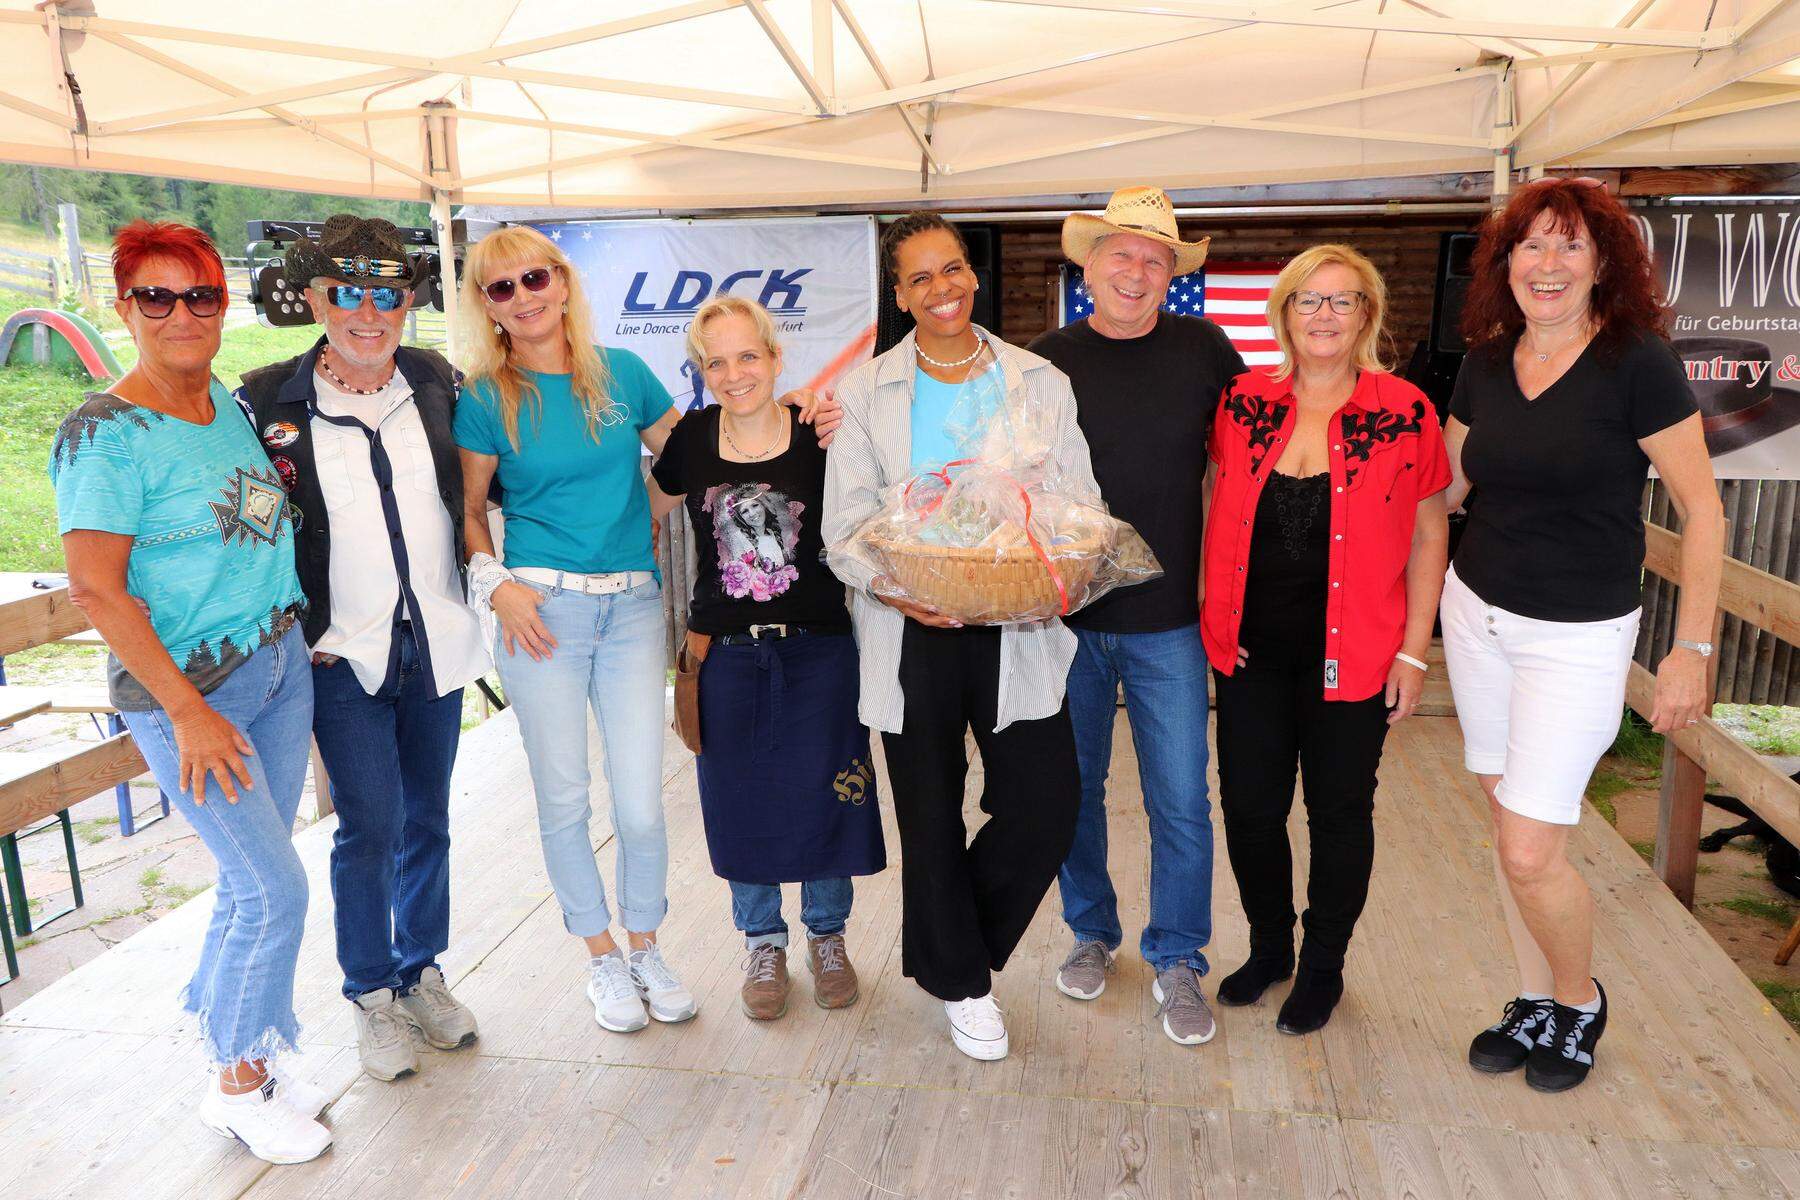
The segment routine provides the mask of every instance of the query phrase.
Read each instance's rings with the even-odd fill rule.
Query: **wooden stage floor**
[[[1414,717],[1391,739],[1378,803],[1379,849],[1373,895],[1352,950],[1348,996],[1323,1034],[1290,1039],[1272,1029],[1282,987],[1256,1008],[1224,1011],[1212,1044],[1178,1048],[1156,1028],[1146,966],[1128,953],[1103,998],[1085,1005],[1058,994],[1050,976],[1068,947],[1053,892],[997,989],[1012,1032],[1009,1060],[977,1064],[951,1048],[938,1005],[898,975],[898,867],[860,883],[849,943],[865,984],[857,1006],[828,1014],[808,1002],[808,978],[797,955],[794,1003],[783,1021],[753,1025],[737,1009],[741,944],[729,924],[726,886],[708,871],[691,761],[672,740],[665,770],[674,908],[662,936],[670,957],[702,999],[697,1020],[620,1037],[597,1029],[582,993],[584,958],[563,928],[542,868],[523,757],[510,715],[467,734],[457,776],[451,982],[481,1018],[483,1040],[466,1052],[424,1052],[420,1074],[388,1086],[359,1076],[349,1006],[338,996],[326,875],[330,819],[297,839],[314,885],[298,993],[309,1056],[343,1095],[328,1112],[337,1145],[308,1166],[270,1168],[203,1128],[191,1113],[205,1083],[193,1027],[175,1003],[211,901],[204,895],[0,1018],[0,1195],[8,1199],[375,1196],[967,1198],[1536,1198],[1800,1196],[1800,1039],[1603,820],[1586,820],[1576,840],[1581,866],[1600,898],[1598,967],[1616,1006],[1595,1076],[1577,1093],[1552,1098],[1466,1068],[1465,1042],[1512,993],[1476,787],[1461,771],[1455,720]],[[1112,785],[1112,861],[1130,946],[1145,913],[1147,831],[1122,717]],[[1245,952],[1246,932],[1220,843],[1214,964],[1230,970]],[[610,831],[597,769],[595,843],[611,878]]]

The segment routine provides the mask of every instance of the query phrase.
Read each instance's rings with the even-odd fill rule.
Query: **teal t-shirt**
[[[86,529],[132,536],[126,581],[128,593],[144,601],[157,637],[183,672],[205,694],[262,647],[286,634],[305,600],[295,570],[294,532],[298,518],[246,415],[222,384],[212,383],[213,420],[203,426],[142,407],[107,393],[93,393],[62,422],[54,439],[49,470],[56,494],[59,533]],[[155,700],[114,661],[109,662],[110,697],[120,710],[141,711],[157,707]]]
[[[539,388],[540,403],[522,402],[516,450],[507,437],[493,386],[484,380],[468,383],[458,401],[454,426],[456,444],[471,451],[498,457],[497,477],[504,492],[504,563],[509,567],[537,567],[587,574],[637,570],[656,571],[647,494],[642,477],[640,432],[659,421],[673,406],[668,392],[639,356],[625,349],[603,349],[612,380],[612,408],[602,423],[598,440],[589,434],[569,375],[524,373]]]
[[[982,427],[996,405],[1003,388],[999,367],[995,366],[961,383],[944,383],[932,377],[921,367],[916,368],[911,413],[911,469],[916,472],[940,467],[963,456],[956,435],[958,427],[969,429]]]

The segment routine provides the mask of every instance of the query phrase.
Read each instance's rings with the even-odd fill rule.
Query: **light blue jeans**
[[[206,698],[208,704],[244,734],[256,751],[243,759],[253,781],[248,789],[237,781],[239,802],[230,804],[210,774],[201,805],[181,790],[179,756],[170,719],[162,709],[120,714],[164,795],[172,799],[218,863],[218,883],[212,917],[204,938],[198,968],[181,996],[186,1010],[197,1015],[210,1060],[220,1066],[264,1058],[294,1046],[299,1030],[293,1007],[294,976],[308,901],[307,878],[292,844],[292,831],[307,769],[313,710],[312,676],[306,644],[297,624],[278,642],[259,649]]]
[[[782,885],[729,881],[734,925],[744,934],[747,948],[769,945],[785,948],[789,943],[788,927],[782,914]],[[800,883],[801,921],[814,938],[843,933],[853,904],[853,886],[848,877]]]
[[[600,730],[617,847],[616,878],[619,916],[627,932],[654,932],[666,913],[667,842],[661,795],[662,750],[665,721],[665,654],[660,585],[653,581],[613,595],[597,596],[521,581],[545,597],[538,615],[558,643],[548,659],[535,662],[522,648],[508,656],[501,637],[493,652],[508,702],[516,712],[535,790],[544,861],[570,933],[587,938],[608,931],[611,916],[589,834],[590,808],[586,710],[591,706]]]
[[[1078,646],[1067,683],[1081,779],[1081,805],[1073,847],[1059,874],[1064,919],[1078,941],[1096,941],[1114,950],[1123,942],[1116,896],[1107,868],[1106,786],[1112,747],[1117,691],[1122,684],[1150,833],[1149,920],[1138,943],[1141,955],[1158,973],[1182,963],[1205,975],[1209,967],[1202,949],[1210,943],[1213,840],[1207,777],[1207,661],[1196,624],[1162,632],[1122,634],[1077,630]]]

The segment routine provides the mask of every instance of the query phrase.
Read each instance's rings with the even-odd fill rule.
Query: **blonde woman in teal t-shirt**
[[[468,378],[454,419],[466,487],[465,517],[472,595],[491,606],[499,626],[494,655],[508,699],[517,714],[534,784],[545,863],[569,932],[584,940],[589,958],[586,991],[601,1027],[619,1033],[694,1017],[697,1001],[663,959],[655,934],[665,914],[668,855],[661,795],[665,660],[661,589],[653,557],[652,528],[640,460],[643,446],[658,454],[679,416],[667,392],[636,354],[591,345],[589,308],[577,273],[550,239],[527,227],[506,227],[472,246],[464,268],[464,303],[472,324]],[[622,951],[611,933],[612,915],[588,837],[590,810],[586,712],[591,705],[600,730],[617,844],[616,903],[629,945]],[[504,562],[497,562],[485,507],[496,479],[503,493]]]

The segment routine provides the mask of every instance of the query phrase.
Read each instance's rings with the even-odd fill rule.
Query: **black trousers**
[[[1320,660],[1309,657],[1305,663],[1273,661],[1254,655],[1230,677],[1214,672],[1220,800],[1230,861],[1249,924],[1252,953],[1286,956],[1294,944],[1293,867],[1287,827],[1299,767],[1307,816],[1311,854],[1300,963],[1318,970],[1341,970],[1353,930],[1367,899],[1374,854],[1373,801],[1389,713],[1382,694],[1356,702],[1323,700]]]
[[[907,621],[898,672],[906,708],[902,733],[883,735],[893,803],[902,849],[903,973],[936,998],[949,1001],[988,994],[992,972],[1001,969],[1023,935],[1071,847],[1079,804],[1079,779],[1073,733],[1066,703],[1053,717],[1013,723],[995,734],[1001,635],[997,627],[938,629]],[[966,771],[965,731],[972,728],[985,776],[980,807],[990,817],[970,842],[962,814]]]

